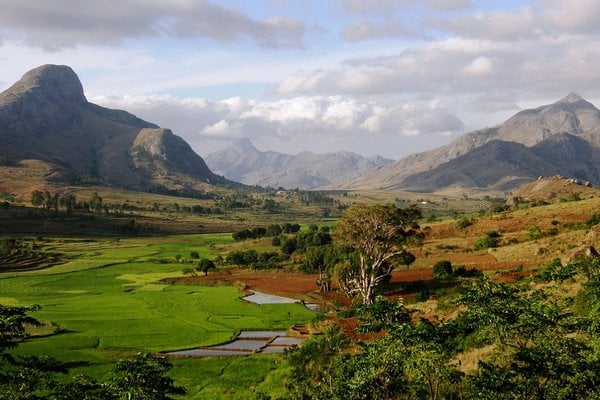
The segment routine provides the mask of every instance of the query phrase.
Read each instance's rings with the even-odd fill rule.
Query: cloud
[[[489,75],[493,72],[492,61],[488,57],[484,56],[480,56],[476,58],[464,68],[465,74],[472,76],[480,76]]]
[[[452,34],[457,34],[464,38],[470,38],[499,41],[506,41],[535,40],[543,36],[546,28],[538,11],[531,7],[525,7],[518,10],[510,12],[505,11],[479,12],[451,19],[439,20],[433,25]]]
[[[440,11],[455,11],[467,9],[471,7],[472,5],[470,0],[425,0],[426,4],[435,10]]]
[[[361,100],[343,96],[302,96],[272,101],[262,101],[233,98],[217,102],[212,102],[197,98],[178,98],[171,96],[95,96],[89,100],[107,107],[124,109],[152,122],[171,129],[191,143],[197,151],[205,153],[207,141],[220,142],[230,142],[245,136],[259,142],[278,140],[294,147],[320,152],[329,144],[343,142],[355,152],[374,154],[381,152],[381,142],[376,141],[372,148],[366,148],[364,142],[366,136],[383,141],[389,140],[393,141],[408,137],[434,135],[460,131],[465,125],[451,111],[433,104],[420,102],[397,102]],[[394,153],[391,147],[386,154]]]
[[[375,23],[363,20],[351,24],[345,27],[342,32],[343,37],[348,41],[355,42],[390,37],[422,37],[422,34],[403,24],[404,23],[394,20],[388,21],[381,23]]]
[[[301,47],[305,30],[304,24],[297,20],[285,17],[274,17],[261,20],[253,19],[239,11],[214,4],[205,0],[181,0],[173,2],[167,2],[160,0],[99,1],[89,2],[53,0],[47,0],[40,2],[30,2],[18,0],[3,0],[0,16],[0,37],[20,38],[32,46],[53,50],[85,44],[116,44],[132,38],[155,37],[164,36],[195,39],[200,38],[229,42],[248,37],[264,47]]]
[[[327,95],[336,94],[348,96],[393,96],[403,98],[414,98],[418,97],[430,99],[437,97],[475,95],[495,91],[519,93],[522,99],[538,96],[544,98],[560,98],[572,90],[590,95],[590,91],[600,89],[600,70],[594,66],[600,57],[600,46],[597,38],[580,35],[562,35],[556,37],[538,38],[514,42],[510,41],[453,37],[431,42],[421,47],[409,48],[396,55],[348,59],[332,68],[296,72],[283,79],[276,89],[276,93],[283,95]]]
[[[358,14],[362,15],[367,14],[388,14],[413,4],[415,0],[343,0],[341,4],[344,11],[353,14]]]

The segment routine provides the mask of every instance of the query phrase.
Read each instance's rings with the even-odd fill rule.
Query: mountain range
[[[428,151],[407,156],[393,164],[379,168],[354,181],[328,186],[337,189],[364,189],[403,190],[420,192],[479,191],[484,190],[505,191],[513,189],[540,176],[559,175],[588,181],[595,185],[600,184],[600,110],[577,94],[571,93],[556,103],[519,112],[500,125],[475,131],[464,135],[447,145]]]
[[[197,155],[185,141],[168,130],[123,111],[104,108],[87,101],[80,80],[69,66],[43,65],[28,72],[17,82],[0,94],[0,159],[4,166],[17,166],[25,160],[38,160],[48,166],[52,172],[46,176],[48,180],[66,184],[76,182],[83,178],[134,190],[151,190],[159,188],[184,192],[198,189],[201,184],[229,183],[225,179],[212,173],[201,157]]]
[[[125,111],[108,109],[88,102],[76,73],[68,66],[44,65],[27,72],[20,80],[0,94],[0,191],[10,190],[10,172],[6,168],[24,168],[33,162],[43,165],[41,169],[44,180],[58,185],[75,183],[84,180],[135,190],[168,190],[183,193],[206,189],[207,185],[234,185],[234,181],[255,185],[291,188],[405,190],[419,192],[453,192],[510,191],[541,176],[560,175],[600,185],[600,110],[573,92],[555,103],[519,112],[500,125],[465,134],[446,146],[406,157],[396,162],[379,157],[366,158],[350,152],[318,154],[307,152],[291,155],[256,149],[248,139],[244,139],[221,151],[209,155],[206,162],[181,138],[169,130],[143,120]]]
[[[259,151],[248,138],[244,138],[222,150],[205,156],[206,163],[215,173],[222,174],[228,179],[250,185],[306,189],[312,189],[332,184],[346,183],[358,178],[377,167],[391,164],[395,161],[378,156],[367,158],[352,152],[316,153],[306,151],[293,155],[270,151]]]

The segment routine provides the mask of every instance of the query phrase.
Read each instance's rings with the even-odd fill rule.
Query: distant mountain
[[[426,152],[410,155],[389,166],[383,167],[352,182],[331,186],[332,188],[355,189],[396,189],[429,192],[455,190],[510,190],[541,175],[559,174],[600,184],[600,171],[597,166],[600,159],[600,110],[573,92],[556,103],[517,113],[501,125],[476,131],[463,135],[448,145]]]
[[[17,165],[24,160],[40,160],[56,170],[55,176],[65,184],[86,177],[96,179],[105,183],[136,190],[147,190],[159,187],[184,191],[192,188],[200,182],[212,184],[226,182],[223,178],[212,173],[201,157],[197,155],[185,141],[168,130],[140,119],[124,111],[107,109],[88,102],[84,95],[83,88],[75,72],[69,66],[44,65],[27,72],[21,79],[0,95],[0,158],[4,165]]]
[[[334,182],[349,182],[362,176],[367,172],[381,166],[390,164],[394,161],[379,156],[368,158],[349,152],[343,152],[316,154],[311,152],[302,152],[296,155],[291,155],[270,151],[260,151],[253,145],[249,139],[245,138],[224,149],[206,156],[206,162],[215,173],[221,174],[229,179],[251,185],[291,188],[312,189],[328,185]]]

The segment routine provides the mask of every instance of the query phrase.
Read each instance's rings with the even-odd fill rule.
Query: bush
[[[577,267],[576,263],[571,262],[564,265],[561,263],[560,259],[556,258],[549,263],[545,266],[544,266],[540,275],[541,279],[548,281],[554,280],[561,281],[569,278],[573,276],[577,273]]]
[[[498,231],[490,231],[485,234],[485,236],[479,239],[475,242],[473,246],[474,250],[481,250],[485,249],[498,247],[501,235]]]
[[[472,225],[472,220],[469,218],[465,216],[463,216],[457,220],[457,226],[462,229],[463,229],[471,225]]]
[[[208,259],[201,259],[196,269],[197,271],[201,271],[202,272],[206,275],[211,271],[215,271],[216,269],[214,262]]]
[[[542,229],[538,226],[533,226],[528,229],[526,235],[529,240],[535,240],[539,239],[543,236],[541,230]]]
[[[447,279],[451,277],[452,273],[452,267],[451,262],[446,260],[442,260],[435,263],[433,267],[433,275],[434,279]]]
[[[460,265],[455,268],[454,269],[452,273],[452,277],[462,277],[466,278],[471,277],[478,277],[483,276],[483,273],[475,268],[466,269],[464,265]]]

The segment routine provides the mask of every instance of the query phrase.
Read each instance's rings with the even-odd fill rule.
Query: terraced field
[[[227,343],[242,330],[282,330],[311,321],[316,315],[301,304],[253,304],[242,300],[243,293],[233,286],[171,285],[160,280],[166,277],[181,276],[183,267],[194,266],[187,259],[191,251],[198,251],[202,257],[213,256],[219,252],[219,246],[231,242],[231,235],[212,234],[117,240],[109,239],[53,239],[42,242],[44,249],[57,253],[67,262],[46,269],[0,275],[0,302],[12,305],[41,305],[41,310],[32,316],[48,323],[43,335],[23,343],[17,350],[20,354],[50,355],[71,364],[71,374],[86,374],[100,378],[110,367],[110,363],[138,352],[163,352]],[[236,382],[226,386],[227,398],[248,398],[255,389],[281,361],[281,355],[263,355],[225,361],[211,358],[198,360],[174,360],[173,377],[184,385],[192,385],[189,398],[219,398],[212,386],[225,383],[223,376],[234,372],[239,376]],[[200,380],[190,377],[191,371],[204,375]],[[205,380],[211,373],[213,379],[210,385]],[[214,394],[207,397],[206,390]]]

